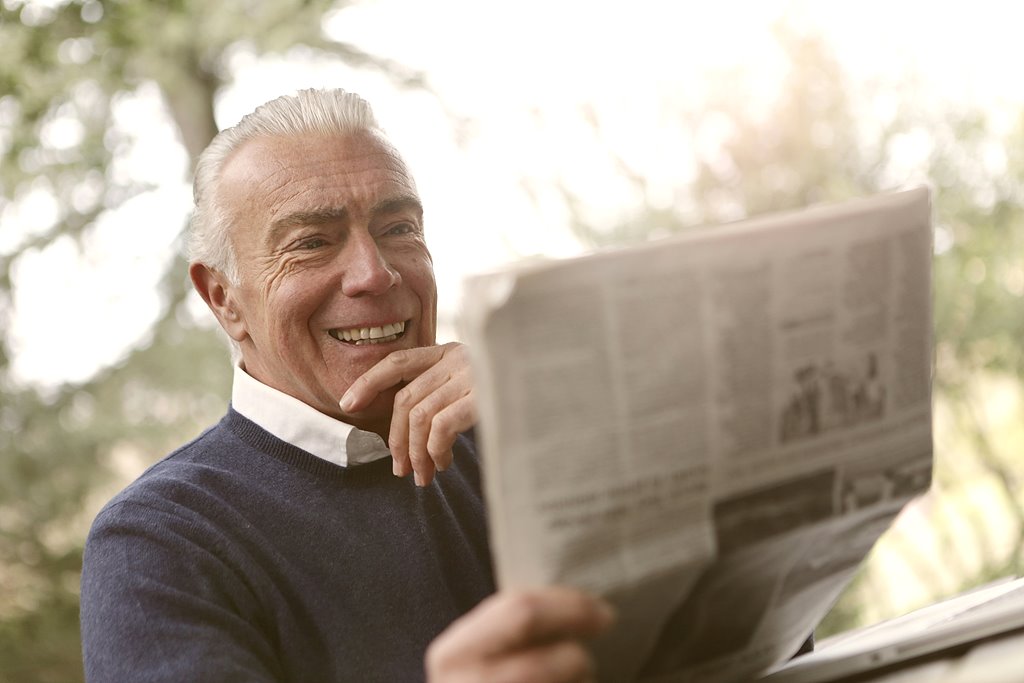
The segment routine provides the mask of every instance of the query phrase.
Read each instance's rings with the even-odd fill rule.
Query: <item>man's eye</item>
[[[321,238],[316,237],[314,238],[309,238],[301,240],[297,243],[297,247],[302,250],[310,250],[319,248],[325,245],[327,243]]]
[[[401,222],[389,227],[385,234],[390,235],[400,235],[412,233],[416,231],[416,227],[413,223],[407,222]]]

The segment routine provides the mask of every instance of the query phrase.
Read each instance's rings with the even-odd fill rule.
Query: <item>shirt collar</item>
[[[235,410],[275,436],[318,457],[343,467],[368,463],[390,455],[387,445],[379,435],[359,429],[322,413],[299,400],[258,381],[236,364],[234,372],[231,403]]]

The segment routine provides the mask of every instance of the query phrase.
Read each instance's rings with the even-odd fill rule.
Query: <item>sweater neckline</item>
[[[366,476],[372,478],[384,475],[393,478],[389,457],[358,465],[344,466],[329,462],[275,436],[229,406],[228,412],[223,419],[226,426],[232,433],[249,446],[288,465],[322,478],[337,479]]]

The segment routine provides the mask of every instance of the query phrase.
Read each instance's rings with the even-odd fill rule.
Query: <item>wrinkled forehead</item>
[[[243,220],[249,227],[268,224],[283,214],[306,210],[339,209],[354,209],[363,204],[373,204],[392,196],[417,196],[415,182],[397,150],[379,132],[360,131],[338,135],[300,135],[284,137],[258,137],[245,142],[229,157],[222,170],[217,189],[217,203],[230,214],[233,224]]]
[[[229,157],[222,168],[219,180],[220,189],[251,194],[255,197],[263,196],[267,191],[283,185],[321,181],[326,185],[341,178],[386,173],[398,181],[414,186],[414,181],[398,150],[379,131],[363,130],[350,133],[327,135],[316,134],[256,137],[241,144]]]

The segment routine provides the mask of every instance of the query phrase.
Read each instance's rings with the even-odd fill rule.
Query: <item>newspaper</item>
[[[617,626],[593,648],[601,681],[745,681],[794,654],[835,600],[869,550],[906,502],[929,488],[931,480],[931,240],[929,191],[923,188],[698,231],[643,246],[475,276],[466,283],[462,323],[476,372],[486,493],[497,579],[501,587],[571,584],[606,596],[619,610]]]

